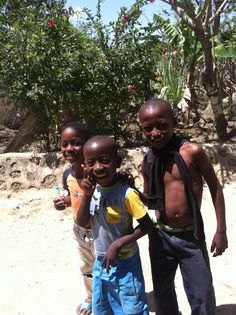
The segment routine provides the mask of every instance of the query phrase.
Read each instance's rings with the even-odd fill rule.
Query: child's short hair
[[[85,123],[75,122],[72,122],[68,123],[62,127],[60,134],[62,134],[62,133],[65,129],[70,128],[76,130],[81,138],[85,141],[87,141],[92,135],[88,127]]]
[[[177,124],[177,119],[175,115],[174,111],[170,103],[164,99],[152,98],[148,100],[140,107],[139,114],[139,118],[140,116],[140,114],[149,107],[157,107],[164,106],[167,111],[168,115],[172,118],[173,122],[173,125],[176,126]]]
[[[114,155],[115,156],[120,156],[119,151],[119,147],[118,145],[113,138],[114,137],[112,137],[105,135],[96,135],[92,137],[91,137],[87,143],[86,142],[86,146],[91,143],[95,141],[106,142],[109,144]]]

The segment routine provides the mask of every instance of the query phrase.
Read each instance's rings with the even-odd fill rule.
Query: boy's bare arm
[[[222,254],[228,246],[226,231],[225,206],[223,191],[222,187],[216,175],[213,167],[206,154],[205,150],[200,146],[194,144],[193,150],[193,154],[194,160],[197,166],[205,180],[209,188],[214,206],[216,215],[217,225],[216,231],[212,241],[211,250],[214,257]]]
[[[102,264],[106,266],[106,270],[108,274],[109,270],[109,267],[112,262],[116,260],[119,256],[120,250],[126,245],[140,238],[146,234],[150,232],[154,225],[148,214],[145,215],[145,216],[140,219],[137,220],[139,224],[134,230],[133,233],[123,236],[120,238],[114,241],[109,247],[105,256],[104,256]]]

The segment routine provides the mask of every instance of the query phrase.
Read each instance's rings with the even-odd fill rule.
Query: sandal
[[[82,302],[77,308],[76,311],[77,315],[91,315],[92,313],[92,307],[91,303],[90,303],[86,301]]]

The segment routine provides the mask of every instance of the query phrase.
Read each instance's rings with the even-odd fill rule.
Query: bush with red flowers
[[[51,28],[52,26],[52,28],[56,26],[56,24],[55,20],[51,19],[50,21],[49,19],[49,24]]]
[[[134,91],[134,87],[132,85],[128,85],[127,89],[129,93],[130,93]]]

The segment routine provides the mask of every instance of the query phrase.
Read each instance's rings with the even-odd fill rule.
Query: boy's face
[[[86,169],[89,175],[100,185],[104,187],[110,186],[116,183],[116,170],[120,165],[120,159],[114,151],[110,144],[105,141],[95,141],[85,145],[84,150],[85,161],[86,165]]]
[[[157,149],[162,149],[166,146],[173,135],[173,131],[174,125],[173,118],[168,110],[165,106],[160,106],[150,105],[142,110],[139,114],[140,124],[140,128],[147,139],[151,145],[153,147]]]
[[[80,164],[84,162],[83,150],[83,146],[84,142],[81,138],[76,130],[72,128],[69,127],[64,130],[63,131],[61,135],[61,151],[64,157],[69,163],[74,164]]]

